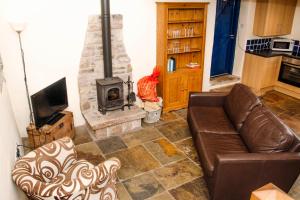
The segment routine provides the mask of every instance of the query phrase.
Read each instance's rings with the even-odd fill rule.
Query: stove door
[[[120,98],[120,89],[118,88],[111,88],[113,89],[109,89],[107,93],[108,102],[109,101],[111,101],[116,100]]]

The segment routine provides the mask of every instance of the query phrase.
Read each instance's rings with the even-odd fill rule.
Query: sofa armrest
[[[223,106],[223,105],[225,98],[228,94],[229,93],[211,92],[191,92],[189,95],[189,100],[188,107],[199,106]]]
[[[80,171],[76,178],[71,178],[64,180],[60,178],[52,182],[44,182],[39,180],[30,173],[25,170],[21,168],[14,169],[12,173],[12,177],[16,184],[25,192],[28,197],[35,199],[43,199],[47,197],[51,197],[55,199],[61,199],[68,198],[72,199],[79,196],[84,196],[89,195],[90,191],[93,191],[94,194],[99,191],[102,195],[111,197],[109,199],[116,199],[116,188],[117,170],[120,169],[121,165],[120,161],[116,158],[111,158],[101,163],[93,168],[89,169],[89,165],[82,166],[83,170]],[[82,160],[83,163],[87,161]],[[76,170],[72,169],[76,172],[77,174]]]
[[[214,181],[213,194],[213,199],[223,199],[225,193],[229,199],[249,199],[252,191],[266,184],[271,182],[286,192],[288,192],[300,173],[300,153],[274,153],[270,154],[254,153],[247,153],[243,154],[237,154],[217,155],[215,162],[215,168],[213,176]]]
[[[121,165],[121,163],[119,159],[115,158],[111,158],[96,166],[95,168],[97,172],[98,178],[97,176],[97,181],[92,185],[97,185],[97,188],[101,188],[106,186],[107,183],[110,183],[111,186],[116,184],[117,176],[117,170],[120,169]]]

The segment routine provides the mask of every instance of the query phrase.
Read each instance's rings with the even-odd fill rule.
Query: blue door
[[[217,0],[216,16],[215,29],[214,41],[212,59],[211,72],[211,76],[216,76],[224,74],[231,74],[233,66],[234,60],[235,49],[238,24],[239,13],[240,7],[240,0]]]

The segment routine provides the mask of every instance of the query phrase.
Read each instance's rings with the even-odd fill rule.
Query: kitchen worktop
[[[291,57],[293,58],[300,59],[300,57],[299,53],[297,54],[294,52],[284,52],[268,50],[247,50],[244,52],[251,54],[264,57],[268,57],[283,56]]]

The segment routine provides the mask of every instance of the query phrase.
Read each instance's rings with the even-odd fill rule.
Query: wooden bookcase
[[[157,5],[157,64],[160,68],[161,74],[159,78],[158,93],[163,98],[164,102],[163,112],[166,112],[187,107],[188,101],[188,94],[192,91],[201,91],[202,89],[203,70],[205,45],[206,22],[207,14],[207,3],[163,3],[159,2]],[[168,60],[171,58],[176,61],[176,70],[171,72],[168,68]],[[198,63],[199,66],[191,68],[186,65],[192,63]]]
[[[67,136],[71,138],[73,138],[75,134],[74,124],[73,120],[73,116],[72,112],[66,111],[62,111],[64,112],[60,112],[65,115],[52,125],[47,124],[38,129],[32,124],[27,127],[28,138],[29,146],[30,147],[34,149],[43,145],[51,142],[60,138]]]

